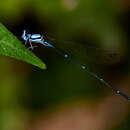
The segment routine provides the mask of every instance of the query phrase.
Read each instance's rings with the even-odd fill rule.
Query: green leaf
[[[46,65],[36,56],[23,45],[10,31],[9,32],[7,28],[6,30],[6,27],[0,23],[0,54],[14,58],[20,60],[24,61],[38,67],[42,69],[46,69]]]

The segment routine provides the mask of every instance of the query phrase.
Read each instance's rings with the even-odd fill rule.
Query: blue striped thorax
[[[43,38],[44,37],[39,34],[32,34],[30,38],[33,40],[40,39],[42,40]]]

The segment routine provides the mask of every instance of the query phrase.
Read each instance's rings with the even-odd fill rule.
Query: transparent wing
[[[95,73],[91,71],[85,66],[80,63],[76,60],[70,57],[72,56],[68,55],[67,54],[74,53],[71,55],[75,54],[74,55],[78,53],[79,54],[81,54],[81,57],[85,57],[89,58],[88,54],[92,54],[90,55],[93,56],[97,59],[94,61],[98,61],[104,58],[108,58],[103,60],[105,61],[105,62],[110,64],[110,60],[114,61],[116,57],[116,61],[119,57],[119,53],[108,51],[92,47],[88,46],[87,47],[77,43],[64,41],[58,40],[54,40],[56,39],[48,37],[47,36],[48,40],[47,42],[53,45],[59,54],[60,54],[65,58],[69,59],[69,60],[77,65],[83,70],[87,72],[92,76],[103,84],[108,88],[112,90],[114,93],[119,95],[126,99],[126,100],[130,101],[130,97],[124,93],[117,89],[113,87],[102,78]],[[63,50],[66,50],[64,51],[68,53],[66,54],[67,53],[62,53],[59,49],[58,51],[57,48],[63,48]],[[101,56],[102,58],[98,57]],[[94,53],[97,52],[99,53]],[[69,51],[68,49],[69,47]],[[91,58],[92,60],[92,57]],[[99,58],[101,59],[98,59]]]
[[[90,46],[86,44],[77,43],[68,41],[60,40],[58,40],[54,38],[47,36],[45,36],[45,40],[53,45],[58,48],[64,50],[64,52],[69,53],[67,54],[71,55],[83,63],[85,63],[89,61],[93,62],[97,64],[102,64],[109,65],[114,64],[119,62],[121,58],[121,54],[118,52],[114,50],[106,50],[99,48],[95,48],[97,47]]]

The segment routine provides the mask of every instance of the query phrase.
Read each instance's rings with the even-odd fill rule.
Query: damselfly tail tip
[[[120,94],[120,91],[118,90],[115,92],[118,94]]]

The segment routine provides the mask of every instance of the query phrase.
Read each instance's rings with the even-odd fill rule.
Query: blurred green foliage
[[[113,83],[120,87],[119,79],[127,79],[127,75],[130,69],[129,62],[129,51],[127,31],[127,19],[125,15],[127,10],[124,5],[115,0],[77,0],[9,0],[5,0],[0,2],[0,19],[3,24],[17,36],[21,36],[22,30],[26,28],[31,30],[32,32],[41,33],[48,32],[48,34],[60,39],[69,40],[85,44],[88,43],[101,48],[119,52],[121,55],[120,60],[118,60],[112,65],[110,69],[106,69],[101,65],[98,69],[98,65],[95,66],[87,61],[85,62],[88,67],[92,68],[92,71],[99,72],[101,71],[101,75]],[[31,114],[33,111],[37,116],[39,112],[48,110],[65,103],[72,99],[77,99],[89,101],[88,105],[93,104],[97,105],[105,100],[105,98],[112,94],[110,91],[92,77],[82,71],[77,67],[64,59],[57,54],[53,50],[42,47],[40,47],[33,52],[40,57],[48,65],[47,70],[42,70],[20,62],[1,56],[0,59],[0,115],[0,130],[26,130],[26,123],[31,120],[32,115]],[[124,122],[119,127],[113,126],[114,122],[109,128],[119,129],[123,130]],[[129,128],[129,115],[126,124],[126,129]],[[125,89],[125,85],[121,85],[123,91],[123,88],[129,95],[129,92]],[[61,45],[63,49],[67,49],[67,46],[63,46],[61,41]],[[99,60],[97,57],[95,60]]]
[[[43,65],[43,62],[39,59],[30,51],[24,46],[19,41],[15,36],[12,36],[14,35],[5,28],[7,27],[4,27],[1,23],[0,26],[0,54],[7,56],[8,56],[24,61],[39,67],[42,69],[45,69],[46,67],[44,63]]]

